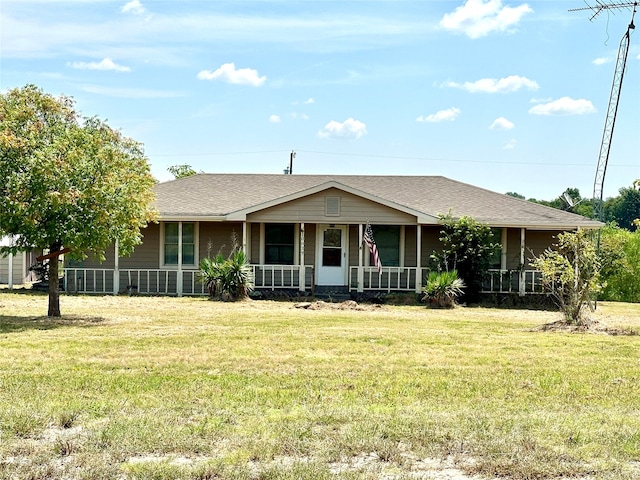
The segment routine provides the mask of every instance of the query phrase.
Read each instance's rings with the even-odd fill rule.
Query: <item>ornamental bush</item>
[[[456,270],[442,272],[431,271],[428,276],[427,282],[423,289],[423,301],[428,301],[433,305],[442,308],[454,308],[456,298],[462,295],[465,286],[463,280],[459,278]]]
[[[207,287],[210,298],[228,301],[233,301],[246,298],[254,286],[253,277],[253,273],[248,259],[244,251],[236,246],[232,250],[229,256],[226,259],[220,252],[212,258],[208,257],[204,258],[200,263],[199,277],[201,282]]]
[[[558,241],[553,247],[546,250],[539,256],[533,259],[532,265],[541,272],[543,288],[553,297],[563,314],[565,323],[571,325],[582,325],[586,323],[585,311],[591,300],[600,290],[599,277],[600,262],[596,252],[596,248],[587,231],[580,230],[575,232],[565,232],[558,235]]]

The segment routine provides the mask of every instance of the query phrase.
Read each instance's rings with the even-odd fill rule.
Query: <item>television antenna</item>
[[[587,6],[579,8],[569,9],[570,12],[590,10],[594,12],[590,19],[592,22],[603,10],[611,10],[614,14],[616,10],[622,9],[626,9],[630,10],[633,9],[635,14],[635,8],[638,4],[638,2],[612,2],[606,3],[599,0],[595,0],[595,5],[591,5],[587,4]]]
[[[579,11],[590,10],[594,12],[590,19],[592,21],[604,10],[615,12],[616,10],[625,9],[632,11],[632,17],[627,29],[620,42],[610,97],[601,144],[594,183],[593,196],[593,202],[597,219],[603,221],[603,188],[617,113],[620,98],[620,94],[626,66],[630,40],[630,35],[635,28],[633,20],[639,2],[605,2],[601,0],[595,0],[595,4],[580,8],[572,9],[568,11]]]

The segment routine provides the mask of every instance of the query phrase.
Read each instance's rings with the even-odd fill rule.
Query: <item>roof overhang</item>
[[[190,215],[168,214],[159,214],[157,220],[164,222],[176,222],[180,221],[187,222],[222,222],[228,219],[222,215]]]

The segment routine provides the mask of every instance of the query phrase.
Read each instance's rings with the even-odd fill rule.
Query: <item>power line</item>
[[[478,160],[464,159],[406,156],[387,154],[367,154],[305,150],[296,149],[295,153],[301,153],[337,156],[397,160],[414,160],[434,162],[448,162],[463,163],[486,164],[494,164],[520,166],[522,165],[559,166],[568,166],[591,167],[591,164],[583,163],[540,162],[514,162],[494,160]],[[146,154],[150,157],[199,157],[216,156],[239,155],[277,153],[286,153],[290,154],[292,150],[286,150],[281,150],[242,151],[232,152],[185,153],[161,154]],[[635,164],[616,164],[615,167],[635,167]]]

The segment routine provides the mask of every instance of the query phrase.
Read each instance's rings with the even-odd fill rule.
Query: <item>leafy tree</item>
[[[187,164],[181,164],[179,165],[174,165],[167,168],[168,171],[177,179],[195,175],[198,173],[191,166]]]
[[[634,222],[640,215],[640,189],[634,186],[623,188],[619,189],[620,196],[608,199],[604,205],[604,213],[606,221],[614,221],[623,228],[633,231],[635,231],[637,227]]]
[[[479,223],[473,218],[465,216],[455,220],[450,213],[439,217],[442,224],[440,240],[442,244],[442,251],[433,251],[431,258],[438,271],[448,271],[457,270],[458,274],[466,286],[465,298],[470,301],[477,301],[482,285],[482,279],[489,266],[491,258],[500,245],[493,242],[493,234],[489,226]]]
[[[141,240],[140,229],[153,219],[152,201],[154,181],[141,144],[124,136],[95,117],[83,118],[75,111],[73,99],[63,96],[56,98],[31,84],[0,94],[0,231],[0,235],[15,235],[14,247],[1,247],[5,253],[29,249],[49,249],[49,316],[60,316],[58,255],[67,251],[71,258],[82,259],[89,253],[103,261],[105,249],[117,241],[120,255],[128,255]]]
[[[525,197],[525,196],[520,194],[516,192],[506,192],[506,194],[504,195],[510,196],[516,198],[523,199],[524,201]]]
[[[632,223],[636,227],[636,231],[639,227],[640,229],[640,212],[638,212],[638,217],[634,219]],[[633,182],[633,187],[638,190],[640,190],[640,179],[638,179]]]
[[[599,291],[599,270],[600,266],[595,247],[586,230],[580,230],[576,232],[565,232],[558,235],[558,241],[553,248],[549,248],[542,254],[533,260],[532,265],[541,272],[543,286],[555,299],[564,316],[565,323],[572,325],[581,325],[585,323],[585,309],[593,295]]]
[[[633,232],[621,228],[614,224],[609,224],[601,230],[599,254],[601,266],[601,278],[605,281],[600,298],[607,300],[630,302],[640,302],[640,255],[640,229]]]

